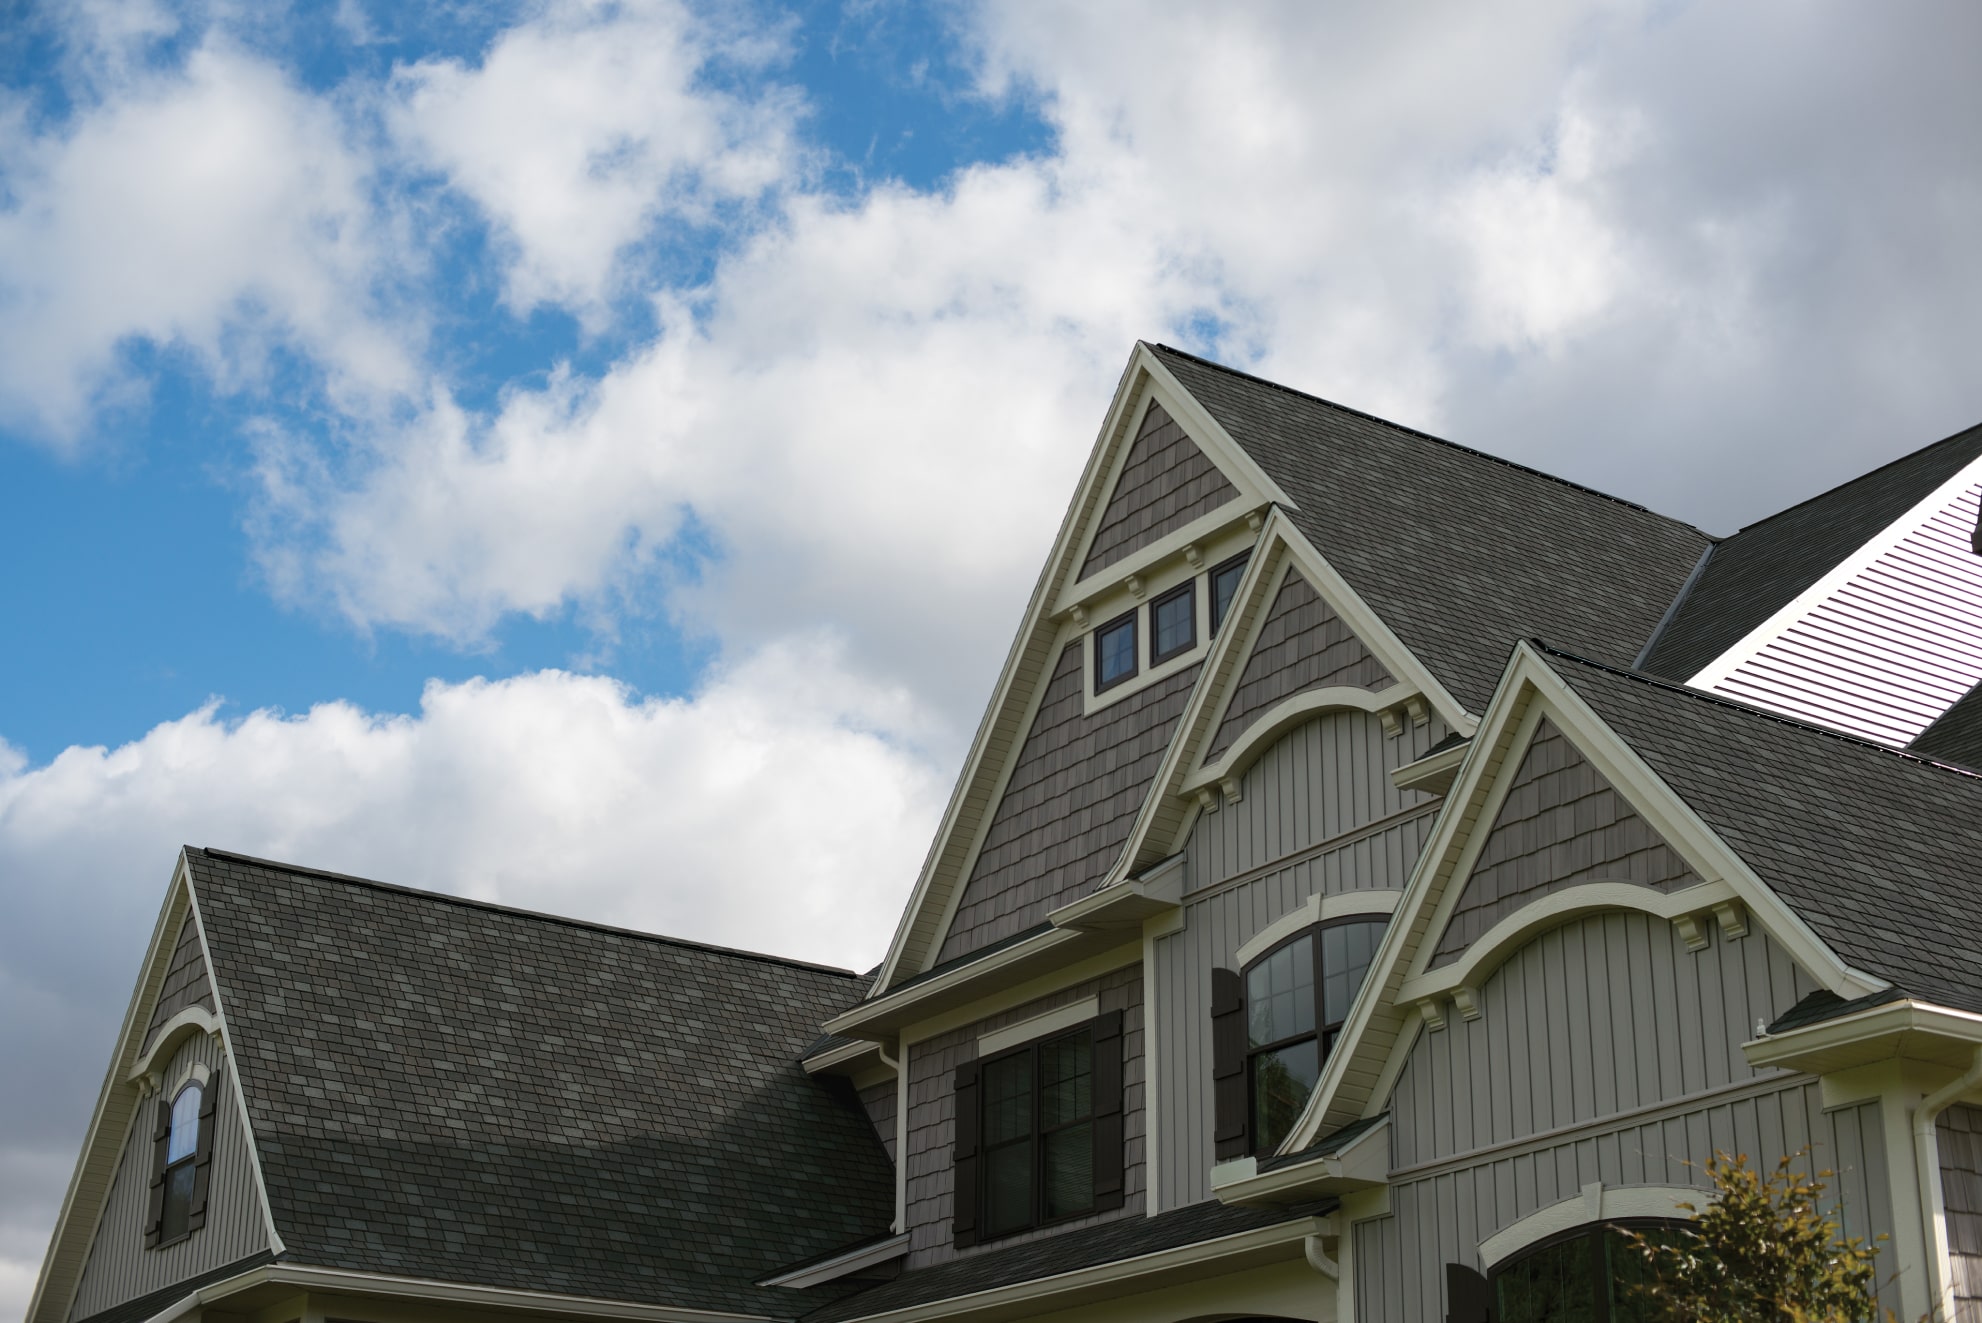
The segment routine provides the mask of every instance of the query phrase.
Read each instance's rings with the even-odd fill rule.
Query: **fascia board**
[[[1278,483],[1273,480],[1198,400],[1189,392],[1145,342],[1138,341],[1133,362],[1161,389],[1166,408],[1198,445],[1234,480],[1235,486],[1282,507],[1298,509],[1298,505]]]
[[[68,1317],[109,1196],[109,1187],[140,1100],[128,1077],[142,1045],[143,1031],[163,985],[170,956],[189,906],[189,884],[183,852],[177,861],[120,1028],[115,1047],[74,1167],[25,1317],[26,1323],[59,1323]]]
[[[869,1040],[862,1040],[840,1045],[804,1059],[801,1064],[809,1075],[850,1073],[847,1068],[874,1058],[880,1059],[881,1043]]]
[[[1232,1205],[1289,1202],[1387,1185],[1390,1123],[1387,1118],[1334,1153],[1319,1155],[1310,1160],[1213,1185],[1213,1194],[1221,1203]]]
[[[1814,609],[1884,556],[1956,497],[1982,479],[1982,457],[1965,466],[1835,566],[1829,572],[1722,653],[1685,682],[1689,688],[1710,689],[1722,683]]]
[[[1741,1044],[1744,1056],[1752,1066],[1804,1069],[1799,1063],[1821,1054],[1837,1054],[1843,1049],[1876,1044],[1882,1049],[1865,1059],[1925,1055],[1908,1051],[1909,1039],[1935,1040],[1969,1054],[1973,1046],[1982,1044],[1982,1015],[1905,998],[1881,1004],[1851,1014],[1778,1033],[1764,1035]]]
[[[930,1323],[935,1320],[960,1320],[995,1311],[1012,1310],[1011,1317],[1034,1316],[1075,1304],[1061,1298],[1092,1290],[1118,1296],[1145,1288],[1140,1280],[1207,1268],[1218,1274],[1234,1270],[1240,1256],[1281,1249],[1303,1254],[1306,1237],[1330,1234],[1334,1224],[1329,1216],[1313,1216],[1024,1282],[859,1317],[848,1323]]]
[[[393,1276],[348,1270],[276,1263],[262,1266],[200,1289],[152,1317],[147,1323],[168,1323],[234,1295],[265,1285],[297,1288],[309,1292],[420,1301],[439,1304],[629,1321],[633,1323],[769,1323],[770,1315],[691,1309],[634,1302]]]
[[[1467,754],[1469,745],[1462,742],[1391,770],[1391,780],[1398,790],[1413,790],[1435,794],[1444,794],[1449,790]]]
[[[934,977],[852,1007],[827,1021],[824,1027],[831,1034],[862,1037],[888,1033],[990,991],[1005,982],[1030,973],[1042,962],[1062,963],[1076,958],[1096,942],[1096,935],[1076,930],[1056,928]]]
[[[912,1233],[904,1232],[871,1245],[864,1246],[821,1262],[758,1281],[758,1285],[802,1289],[836,1280],[862,1270],[903,1256],[909,1248]]]

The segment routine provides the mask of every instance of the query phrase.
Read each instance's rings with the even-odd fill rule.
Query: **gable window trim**
[[[1193,651],[1198,643],[1198,628],[1196,598],[1197,577],[1193,576],[1151,601],[1147,617],[1148,651],[1149,663],[1152,668]],[[1181,601],[1183,610],[1183,632],[1181,638],[1167,647],[1162,646],[1162,630],[1166,611],[1171,609]]]
[[[146,1251],[162,1249],[181,1243],[205,1227],[221,1082],[217,1073],[194,1068],[166,1095],[160,1095],[155,1108],[152,1169],[143,1236]]]
[[[1210,568],[1206,575],[1208,608],[1208,635],[1215,638],[1236,599],[1238,590],[1243,581],[1244,571],[1253,554],[1253,547],[1248,548]]]
[[[1138,605],[1097,626],[1093,631],[1092,644],[1093,661],[1092,690],[1097,695],[1131,681],[1141,670],[1139,633],[1137,619],[1140,609]],[[1125,632],[1128,642],[1127,667],[1111,676],[1108,669],[1108,640]]]

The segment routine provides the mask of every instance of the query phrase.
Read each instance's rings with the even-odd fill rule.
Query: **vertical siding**
[[[1970,549],[1982,484],[1957,494],[1949,503],[1713,687],[1717,691],[1782,713],[1904,747],[1982,678],[1982,560]]]
[[[957,958],[1037,925],[1051,909],[1089,893],[1116,862],[1200,669],[1191,666],[1089,716],[1083,714],[1083,647],[1077,638],[1065,646],[974,866],[936,963]]]
[[[1145,1181],[1142,967],[1137,964],[910,1046],[910,1070],[906,1225],[912,1236],[907,1266],[913,1269],[960,1256],[950,1243],[953,1187],[954,1101],[952,1082],[956,1067],[976,1058],[976,1039],[982,1034],[1094,995],[1101,1011],[1123,1010],[1125,1177],[1124,1207],[1042,1230],[1004,1238],[960,1253],[967,1255],[1046,1237],[1112,1219],[1143,1214]]]
[[[1420,1033],[1390,1100],[1395,1162],[1404,1168],[1757,1077],[1739,1051],[1758,1020],[1770,1021],[1816,987],[1774,942],[1758,932],[1730,942],[1715,928],[1705,951],[1689,952],[1670,923],[1641,914],[1620,912],[1590,916],[1542,934],[1499,967],[1480,989],[1481,1016],[1470,1022],[1454,1015],[1443,1030]]]
[[[1311,689],[1340,685],[1379,690],[1394,684],[1394,678],[1318,592],[1295,569],[1290,571],[1266,616],[1205,759],[1214,760],[1263,712],[1287,698]]]
[[[859,1097],[884,1145],[891,1162],[897,1161],[897,1131],[898,1091],[895,1082],[891,1080],[859,1091]]]
[[[1435,798],[1394,788],[1388,771],[1421,756],[1447,733],[1438,721],[1386,738],[1376,716],[1351,712],[1326,715],[1290,731],[1246,771],[1240,801],[1199,817],[1187,844],[1184,928],[1155,943],[1156,1026],[1163,1036],[1158,1099],[1162,1205],[1167,1209],[1208,1199],[1213,1152],[1209,1027],[1210,970],[1232,965],[1236,949],[1263,928],[1313,897],[1367,889],[1403,890],[1434,821]],[[1391,819],[1387,826],[1356,837],[1358,829]]]
[[[1125,558],[1147,544],[1238,497],[1237,489],[1160,406],[1152,404],[1130,449],[1110,500],[1102,515],[1080,577],[1085,578]]]
[[[183,923],[165,979],[141,1050],[148,1050],[157,1033],[174,1015],[191,1006],[201,1006],[211,1013],[217,1009],[196,924],[190,914]]]
[[[1975,1323],[1982,1318],[1982,1108],[1954,1105],[1942,1113],[1937,1127],[1946,1228],[1952,1267],[1952,1287],[1957,1304],[1956,1323]]]
[[[1476,938],[1505,916],[1554,891],[1594,881],[1630,882],[1664,891],[1698,883],[1700,879],[1551,722],[1542,720],[1510,784],[1508,794],[1435,952],[1433,966],[1455,961]]]
[[[186,1239],[163,1249],[145,1250],[143,1228],[148,1202],[152,1155],[151,1135],[156,1098],[140,1103],[80,1283],[70,1318],[80,1319],[267,1250],[268,1240],[241,1116],[235,1102],[232,1082],[225,1082],[217,1113],[207,1224]],[[164,1073],[169,1098],[197,1061],[220,1073],[224,1051],[210,1036],[189,1038],[173,1055]]]
[[[1419,1323],[1444,1317],[1444,1265],[1457,1262],[1479,1270],[1478,1246],[1488,1236],[1541,1209],[1578,1196],[1584,1183],[1600,1182],[1607,1186],[1704,1184],[1704,1166],[1717,1150],[1743,1154],[1765,1165],[1809,1145],[1805,1168],[1835,1170],[1827,1183],[1846,1236],[1868,1238],[1891,1230],[1892,1216],[1877,1101],[1824,1113],[1819,1084],[1798,1076],[1776,1090],[1609,1129],[1597,1129],[1552,1145],[1515,1146],[1472,1165],[1458,1165],[1414,1178],[1407,1172],[1391,1189],[1392,1217],[1356,1224],[1357,1308],[1360,1323]],[[1881,1264],[1880,1277],[1890,1277],[1893,1265]]]

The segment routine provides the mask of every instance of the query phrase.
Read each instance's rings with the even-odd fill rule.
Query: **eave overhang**
[[[884,1042],[906,1027],[1050,973],[1124,943],[1126,933],[1114,927],[1085,929],[1055,927],[991,952],[981,958],[923,978],[843,1012],[823,1025],[827,1033]]]
[[[1780,1067],[1819,1076],[1887,1060],[1901,1059],[1964,1070],[1974,1059],[1977,1047],[1982,1046],[1982,1015],[1900,998],[1840,1017],[1758,1037],[1741,1044],[1744,1056],[1755,1068]]]
[[[1396,789],[1442,795],[1451,788],[1472,746],[1471,740],[1464,740],[1440,749],[1417,760],[1393,769],[1390,775]]]
[[[910,1232],[902,1232],[761,1280],[757,1285],[802,1289],[842,1279],[903,1257],[908,1251],[911,1238]]]
[[[1220,1164],[1212,1170],[1212,1193],[1221,1203],[1244,1205],[1297,1202],[1384,1186],[1388,1180],[1390,1149],[1390,1123],[1387,1115],[1361,1130],[1340,1147],[1305,1158],[1269,1164],[1263,1171],[1259,1159],[1250,1157]]]

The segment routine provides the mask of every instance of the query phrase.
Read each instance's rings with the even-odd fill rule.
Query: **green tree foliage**
[[[1841,1226],[1827,1211],[1822,1197],[1832,1170],[1807,1175],[1794,1169],[1807,1150],[1783,1158],[1766,1175],[1751,1167],[1746,1156],[1718,1152],[1706,1169],[1714,1190],[1706,1206],[1678,1205],[1695,1215],[1690,1222],[1648,1233],[1625,1233],[1645,1263],[1645,1278],[1636,1284],[1635,1315],[1647,1323],[1856,1323],[1875,1318],[1875,1243],[1843,1238]]]

